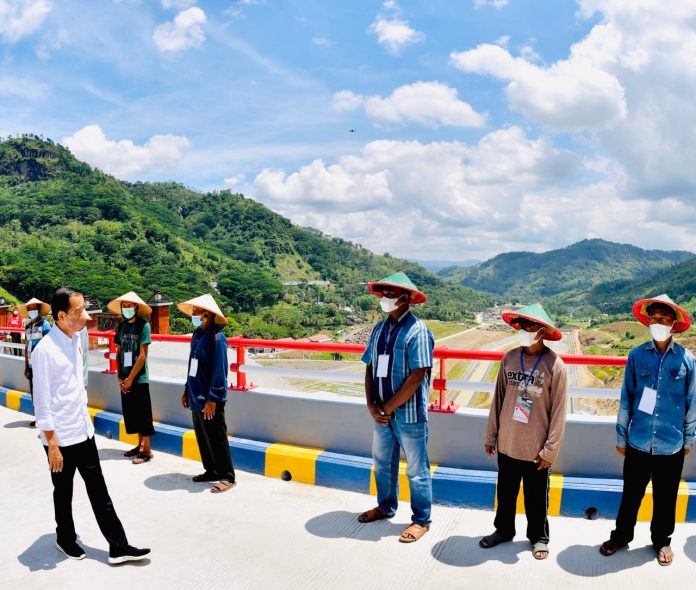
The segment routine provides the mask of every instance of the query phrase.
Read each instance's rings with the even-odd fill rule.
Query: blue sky
[[[78,157],[118,177],[130,180],[175,180],[202,190],[229,188],[253,197],[295,221],[362,244],[376,251],[424,259],[481,259],[509,249],[546,250],[589,237],[601,237],[649,248],[696,249],[693,233],[696,179],[693,92],[696,81],[693,40],[696,10],[677,0],[435,0],[285,0],[93,0],[0,0],[0,136],[25,132],[41,133],[68,145]]]

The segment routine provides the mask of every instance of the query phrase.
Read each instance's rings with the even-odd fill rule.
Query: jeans
[[[100,529],[109,544],[110,549],[117,551],[124,550],[128,544],[125,532],[116,513],[103,476],[94,437],[83,442],[60,448],[64,461],[63,470],[57,473],[50,472],[54,488],[53,498],[57,528],[57,541],[63,545],[70,545],[76,541],[76,534],[72,513],[73,481],[76,469],[78,470],[85,484],[90,503]],[[47,453],[49,447],[44,447]]]
[[[651,539],[656,550],[670,545],[675,526],[675,516],[677,499],[684,459],[684,449],[672,455],[655,455],[643,452],[627,444],[625,454],[623,471],[624,481],[622,497],[616,521],[616,527],[611,534],[611,540],[620,545],[628,544],[633,540],[636,521],[641,502],[644,496],[648,482],[652,479],[653,485],[653,512],[651,524]]]
[[[429,457],[427,453],[428,429],[428,422],[406,423],[393,418],[386,426],[375,423],[372,449],[378,506],[381,510],[390,515],[394,514],[398,506],[399,470],[400,450],[404,450],[407,464],[406,473],[409,483],[412,514],[412,522],[424,526],[431,524],[432,486]]]

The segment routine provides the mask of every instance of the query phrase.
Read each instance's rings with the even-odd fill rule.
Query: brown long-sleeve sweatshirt
[[[533,400],[531,412],[528,423],[522,423],[512,419],[517,397],[522,391],[523,374],[521,369],[520,356],[521,347],[508,352],[503,358],[491,407],[485,439],[485,445],[496,446],[499,451],[513,458],[526,461],[532,461],[539,455],[548,462],[554,462],[562,444],[565,426],[567,395],[567,373],[565,365],[560,357],[551,350],[547,348],[527,388],[527,396]],[[538,357],[524,354],[525,375],[529,376]]]

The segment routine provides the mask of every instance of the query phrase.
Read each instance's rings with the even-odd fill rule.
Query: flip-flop
[[[657,551],[657,561],[660,566],[668,566],[673,563],[674,555],[672,551],[670,546],[664,546]],[[660,560],[660,553],[666,557],[669,553],[672,557],[672,561]]]
[[[508,542],[512,539],[507,539],[500,534],[500,533],[496,531],[490,535],[485,536],[479,541],[479,545],[481,548],[488,549],[496,546],[504,542]]]
[[[236,482],[230,482],[226,480],[222,480],[215,484],[214,484],[210,490],[211,493],[217,494],[225,492],[231,489],[236,486]]]
[[[411,525],[404,530],[399,537],[399,541],[403,543],[411,543],[415,542],[421,538],[424,534],[428,532],[430,527],[428,525],[424,526],[416,523],[411,523]]]
[[[532,551],[533,557],[538,560],[543,560],[547,558],[549,554],[549,549],[547,544],[542,542],[538,542],[533,544]]]
[[[360,514],[357,518],[358,521],[362,523],[368,523],[384,519],[390,518],[394,515],[384,512],[380,507],[376,507],[371,509]]]
[[[141,447],[137,446],[132,449],[128,451],[127,450],[124,454],[125,457],[135,457],[139,455],[140,453],[140,448]]]
[[[154,454],[146,455],[141,453],[131,462],[134,464],[141,464],[146,463],[150,461],[154,458]]]

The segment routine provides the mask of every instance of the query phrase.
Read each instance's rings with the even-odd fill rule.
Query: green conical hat
[[[688,313],[678,305],[666,294],[663,294],[658,296],[637,301],[633,306],[633,312],[636,318],[644,325],[648,326],[650,323],[646,308],[652,303],[661,303],[666,305],[673,309],[676,315],[673,331],[675,333],[680,333],[685,331],[691,326],[691,319]]]
[[[391,275],[379,281],[368,283],[367,287],[371,292],[379,297],[382,297],[382,288],[386,286],[402,288],[411,292],[410,302],[414,304],[426,302],[427,296],[417,288],[405,273],[400,272]]]
[[[502,320],[512,327],[512,322],[517,318],[524,318],[541,324],[553,330],[552,334],[544,334],[543,339],[558,341],[562,338],[561,332],[557,329],[540,303],[536,303],[514,311],[506,312],[502,314]]]

